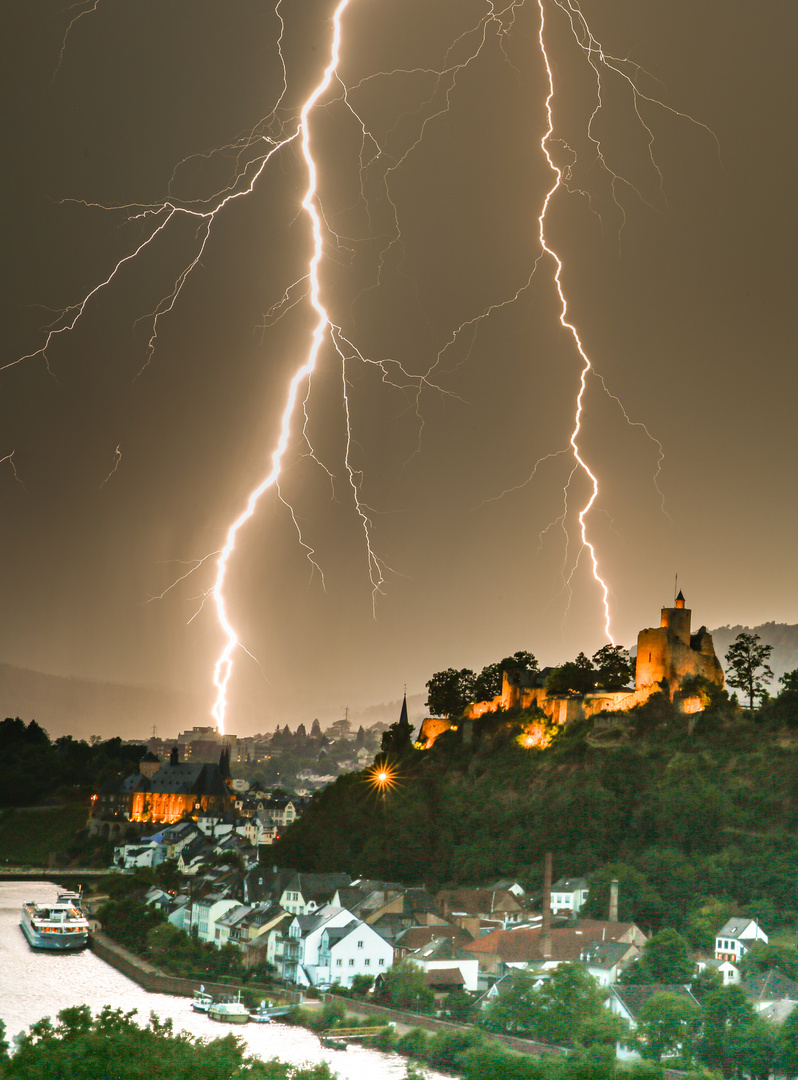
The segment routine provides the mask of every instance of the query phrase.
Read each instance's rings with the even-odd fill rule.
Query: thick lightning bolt
[[[587,526],[587,517],[598,496],[599,490],[598,479],[585,460],[579,445],[587,377],[592,368],[591,361],[584,347],[576,327],[568,318],[568,306],[562,283],[562,259],[549,244],[546,233],[546,217],[551,201],[561,186],[563,177],[562,171],[552,158],[549,145],[554,132],[552,105],[555,90],[551,65],[545,43],[545,16],[543,0],[537,0],[540,12],[539,43],[548,79],[548,91],[545,107],[548,125],[540,145],[547,162],[554,175],[553,185],[546,194],[538,220],[540,247],[555,263],[554,281],[560,305],[559,322],[572,338],[582,362],[574,418],[574,423],[569,442],[577,465],[589,480],[590,496],[578,513],[579,528],[583,547],[588,551],[594,578],[600,587],[604,614],[604,626],[607,637],[614,643],[611,630],[608,586],[600,572],[595,546],[588,537]]]
[[[313,249],[308,272],[310,302],[316,314],[311,346],[305,359],[290,380],[277,443],[272,455],[270,470],[250,494],[244,509],[231,525],[217,564],[217,574],[212,593],[219,621],[226,636],[226,642],[214,668],[214,684],[218,691],[212,712],[220,731],[224,730],[228,686],[231,673],[233,652],[241,645],[228,615],[224,594],[224,587],[229,561],[233,553],[239,531],[253,515],[262,494],[277,483],[284,455],[288,446],[293,420],[302,387],[307,384],[316,366],[320,350],[326,340],[331,340],[332,324],[321,297],[319,266],[323,253],[323,234],[321,217],[317,203],[317,166],[311,150],[309,118],[318,101],[330,86],[338,66],[341,40],[341,20],[350,0],[340,0],[332,20],[333,30],[329,61],[320,80],[301,110],[299,132],[302,155],[307,169],[308,185],[302,203],[302,208],[310,220],[313,242]],[[371,550],[366,519],[358,503],[358,508],[364,522],[370,569],[378,575],[376,579],[372,576],[373,587],[378,590],[383,583],[379,563]]]

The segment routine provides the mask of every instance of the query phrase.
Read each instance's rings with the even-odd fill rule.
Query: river
[[[325,1049],[314,1034],[304,1029],[274,1022],[266,1025],[251,1024],[230,1028],[191,1011],[189,999],[147,992],[88,950],[73,954],[52,954],[31,950],[18,924],[23,901],[51,902],[59,888],[46,882],[0,882],[0,1014],[9,1040],[44,1016],[54,1017],[62,1008],[86,1003],[95,1013],[105,1005],[122,1008],[125,1012],[135,1009],[144,1021],[153,1011],[161,1018],[171,1017],[176,1030],[185,1030],[194,1036],[215,1037],[232,1032],[242,1037],[251,1055],[264,1059],[276,1058],[297,1065],[326,1061],[341,1080],[404,1080],[407,1065],[404,1058],[352,1045],[347,1051]],[[424,1074],[432,1080],[446,1080],[431,1069]]]

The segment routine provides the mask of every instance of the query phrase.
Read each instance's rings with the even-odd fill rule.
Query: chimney
[[[610,893],[608,919],[611,922],[618,922],[618,902],[619,884],[618,879],[612,879],[610,885]]]
[[[544,880],[542,910],[541,940],[541,952],[544,960],[550,959],[552,955],[551,930],[551,899],[552,877],[552,852],[546,852],[544,859]]]

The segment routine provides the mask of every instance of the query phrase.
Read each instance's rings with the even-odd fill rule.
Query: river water
[[[228,1026],[217,1023],[191,1009],[189,999],[147,992],[88,950],[73,954],[52,954],[31,950],[18,924],[23,901],[51,902],[59,887],[45,882],[4,882],[0,884],[0,1014],[9,1040],[44,1016],[54,1017],[63,1007],[86,1004],[96,1012],[106,1004],[127,1012],[135,1008],[144,1022],[153,1011],[161,1018],[171,1017],[175,1030],[184,1030],[195,1036],[211,1038],[233,1032],[242,1037],[251,1055],[264,1059],[276,1058],[297,1065],[326,1061],[341,1080],[402,1080],[407,1072],[404,1058],[352,1045],[346,1052],[322,1047],[317,1037],[305,1029],[278,1023]],[[425,1073],[432,1080],[446,1080],[431,1070]]]

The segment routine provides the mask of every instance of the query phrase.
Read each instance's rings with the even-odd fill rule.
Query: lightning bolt
[[[579,438],[581,431],[587,375],[593,368],[576,327],[568,318],[568,305],[562,283],[563,264],[559,255],[549,244],[546,233],[546,217],[550,203],[563,183],[563,172],[552,158],[549,145],[554,132],[552,104],[555,92],[554,79],[545,41],[545,16],[543,0],[538,0],[540,19],[538,40],[548,80],[548,92],[545,103],[548,127],[539,145],[554,176],[553,185],[546,194],[538,220],[540,248],[555,264],[554,281],[560,306],[559,323],[571,336],[582,363],[579,379],[573,427],[569,441],[575,462],[589,481],[590,493],[588,500],[577,513],[582,547],[587,550],[591,563],[593,576],[599,587],[604,614],[604,627],[606,635],[613,644],[609,598],[609,587],[600,572],[595,546],[589,538],[587,528],[587,517],[599,494],[599,481],[585,460],[580,447]]]
[[[108,483],[111,478],[118,470],[122,460],[122,453],[119,445],[117,445],[114,452],[114,462],[112,467],[100,486],[100,490]]]
[[[217,565],[217,575],[211,593],[226,641],[214,668],[214,684],[218,692],[212,711],[220,731],[224,731],[228,687],[232,669],[232,658],[240,643],[227,612],[224,589],[230,559],[234,551],[239,531],[252,518],[262,494],[277,484],[291,434],[293,420],[302,387],[308,385],[324,342],[329,340],[336,347],[333,324],[321,298],[319,268],[323,255],[323,225],[317,199],[317,166],[311,148],[309,117],[333,81],[339,62],[342,18],[350,0],[340,0],[332,19],[333,32],[329,60],[321,78],[302,107],[298,132],[302,155],[307,169],[308,183],[301,205],[310,222],[313,245],[307,276],[310,303],[316,315],[311,344],[307,355],[290,380],[270,469],[249,495],[244,509],[230,526]],[[372,549],[367,515],[359,500],[358,488],[349,458],[351,432],[345,381],[345,369],[342,363],[347,425],[346,467],[357,512],[363,524],[373,596],[380,591],[384,581],[381,563]]]
[[[23,489],[25,486],[18,473],[14,459],[15,451],[11,451],[0,459],[0,465],[7,462],[15,480]]]

